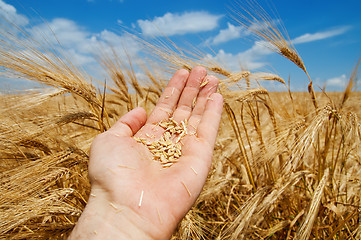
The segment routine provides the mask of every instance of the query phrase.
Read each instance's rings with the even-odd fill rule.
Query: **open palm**
[[[92,187],[92,192],[89,204],[93,201],[99,204],[108,205],[107,210],[112,209],[114,215],[113,220],[127,218],[137,230],[141,229],[147,237],[155,239],[169,239],[178,224],[195,202],[202,189],[210,169],[214,145],[218,129],[222,108],[222,96],[216,93],[218,79],[213,76],[207,76],[206,70],[201,67],[195,67],[190,73],[185,70],[178,70],[169,82],[148,120],[144,109],[136,108],[125,115],[108,131],[96,137],[91,148],[89,171]],[[157,124],[164,121],[171,117],[177,122],[188,120],[188,133],[182,141],[182,155],[175,164],[168,168],[163,168],[160,162],[153,161],[151,153],[143,143],[138,143],[133,137],[143,138],[153,141],[160,138],[165,130]]]

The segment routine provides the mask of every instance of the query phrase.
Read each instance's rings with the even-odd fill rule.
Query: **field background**
[[[72,65],[70,60],[44,43],[16,39],[11,33],[3,31],[0,52],[1,75],[25,78],[47,85],[43,89],[10,95],[1,95],[0,126],[0,239],[66,239],[86,204],[89,194],[90,186],[87,175],[87,168],[89,148],[93,138],[110,127],[119,117],[136,106],[142,106],[150,113],[167,82],[171,73],[180,68],[192,69],[195,65],[201,65],[221,79],[219,91],[225,98],[224,110],[213,159],[213,166],[201,196],[174,233],[173,239],[361,239],[361,173],[360,144],[361,137],[360,120],[360,93],[354,91],[357,83],[358,63],[353,70],[348,84],[344,92],[316,92],[301,58],[283,34],[271,26],[254,30],[256,35],[270,42],[271,49],[292,62],[305,72],[305,79],[310,82],[307,92],[269,92],[261,86],[264,81],[272,81],[287,89],[290,83],[273,74],[248,72],[231,72],[217,63],[204,62],[200,58],[186,57],[178,52],[138,40],[158,59],[151,62],[140,62],[133,59],[123,59],[107,54],[99,56],[99,61],[109,75],[107,85],[95,84],[93,79],[80,69]],[[138,79],[137,74],[140,70],[145,79]],[[261,18],[259,24],[268,19]]]

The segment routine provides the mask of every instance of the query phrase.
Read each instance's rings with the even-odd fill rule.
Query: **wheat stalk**
[[[273,51],[288,59],[305,72],[309,80],[308,90],[311,95],[312,100],[314,105],[317,110],[318,108],[317,101],[315,93],[313,87],[313,83],[307,71],[303,61],[293,45],[287,32],[283,26],[280,30],[276,25],[275,22],[266,12],[260,5],[257,1],[249,0],[243,4],[239,4],[239,8],[245,13],[243,15],[240,11],[234,10],[235,15],[234,19],[243,26],[257,38],[259,39],[261,44]]]

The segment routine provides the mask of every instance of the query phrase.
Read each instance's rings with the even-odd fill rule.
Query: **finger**
[[[184,119],[188,119],[191,114],[193,107],[193,102],[197,97],[199,92],[200,86],[206,76],[207,73],[205,68],[200,66],[196,66],[198,67],[193,68],[188,78],[187,84],[186,85],[179,100],[176,110],[174,112],[173,117],[175,121],[180,122],[184,120]]]
[[[204,80],[207,84],[201,88],[201,89],[197,98],[195,106],[192,112],[188,122],[188,128],[189,132],[195,132],[200,122],[204,112],[207,102],[210,98],[210,95],[216,92],[217,90],[218,85],[219,81],[215,76],[207,76]]]
[[[221,94],[217,93],[213,93],[209,98],[206,105],[202,118],[198,126],[197,131],[197,137],[201,139],[204,139],[213,148],[216,139],[222,112],[223,108],[223,98]]]
[[[139,107],[132,110],[126,114],[121,117],[108,131],[108,132],[118,136],[126,136],[130,137],[137,133],[142,126],[144,126],[145,123],[147,119],[147,115],[145,110],[143,108]]]
[[[217,93],[213,93],[210,97],[205,108],[202,118],[197,130],[197,135],[189,135],[185,138],[184,145],[182,148],[182,156],[177,163],[172,166],[169,170],[173,177],[178,176],[187,186],[189,191],[196,194],[199,193],[208,175],[211,165],[214,146],[222,113],[223,105],[223,96]]]
[[[189,77],[189,73],[186,69],[181,69],[176,72],[169,82],[167,86],[164,90],[154,109],[150,115],[148,119],[147,124],[152,124],[160,122],[169,118],[172,114],[178,102],[180,96],[182,92],[187,81],[188,75]]]
[[[182,156],[193,158],[203,159],[207,159],[211,158],[213,151],[214,146],[217,135],[222,112],[223,108],[223,98],[221,94],[217,93],[213,93],[209,98],[206,105],[205,109],[200,122],[198,126],[195,134],[190,133],[184,140],[184,145],[182,148]]]

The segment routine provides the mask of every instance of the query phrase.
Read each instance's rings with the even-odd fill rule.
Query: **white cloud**
[[[242,26],[237,26],[230,24],[232,23],[227,23],[227,28],[225,29],[221,29],[219,33],[214,37],[207,40],[206,43],[210,44],[211,45],[216,45],[218,44],[227,42],[231,40],[236,39],[240,37],[244,29]]]
[[[239,71],[241,66],[247,68],[245,69],[254,70],[265,66],[267,63],[263,60],[265,56],[273,53],[271,46],[267,47],[270,43],[263,41],[256,41],[254,45],[250,48],[245,51],[234,54],[235,53],[228,53],[223,50],[219,50],[217,54],[213,57],[209,55],[206,57],[209,59],[215,60],[223,64],[230,69],[234,71]],[[319,40],[325,39],[331,37],[342,34],[349,30],[351,28],[348,26],[344,26],[339,28],[328,31],[321,31],[317,33],[311,34],[305,34],[293,40],[294,44],[304,43]],[[209,44],[215,44],[224,42],[228,39],[236,38],[243,34],[248,36],[249,32],[246,30],[242,30],[241,28],[228,24],[228,28],[220,31],[220,33],[213,38],[207,40]],[[346,75],[341,75],[341,76],[329,79],[325,82],[327,86],[334,87],[345,87],[347,82],[346,79]]]
[[[307,33],[296,38],[292,40],[293,44],[297,44],[310,42],[324,39],[332,37],[343,34],[344,33],[351,29],[351,27],[349,26],[344,26],[335,29],[326,31],[322,31],[310,34],[311,33]]]
[[[33,38],[40,41],[45,36],[49,42],[53,44],[57,43],[57,39],[65,47],[77,46],[86,39],[90,34],[84,30],[73,21],[67,19],[61,18],[56,18],[49,22],[37,25],[28,30],[32,35]]]
[[[15,7],[4,2],[5,1],[0,0],[0,16],[11,22],[16,25],[21,27],[22,26],[26,26],[29,22],[28,18],[23,15],[17,13],[17,11]],[[2,22],[4,20],[0,18],[0,22]]]
[[[114,49],[119,56],[125,56],[124,49],[126,49],[128,54],[135,54],[140,50],[140,46],[128,35],[119,35],[113,32],[107,30],[97,33],[92,33],[87,31],[75,22],[68,19],[60,18],[56,18],[46,24],[45,23],[37,25],[32,28],[28,29],[28,31],[35,40],[43,43],[46,38],[46,43],[56,46],[58,42],[61,44],[62,50],[71,54],[72,58],[78,65],[84,65],[95,61],[93,56],[99,54],[99,50],[105,53],[111,53]]]
[[[326,87],[339,88],[343,88],[347,86],[348,80],[345,73],[340,76],[328,79],[325,82]]]
[[[256,42],[251,48],[245,51],[236,54],[228,53],[223,50],[219,50],[216,56],[207,55],[205,60],[214,60],[223,64],[229,69],[233,71],[238,71],[243,69],[252,70],[260,68],[266,65],[266,63],[261,61],[261,58],[266,55],[273,53],[260,42]]]
[[[97,35],[99,38],[99,42],[101,43],[102,51],[107,52],[105,51],[110,51],[110,49],[115,50],[119,57],[120,56],[125,56],[125,54],[129,54],[130,56],[134,56],[140,51],[142,47],[140,45],[137,41],[135,41],[133,37],[127,34],[119,35],[113,32],[106,30],[103,31]]]
[[[46,23],[43,23],[31,25],[17,14],[15,8],[10,5],[6,5],[0,0],[0,13],[4,12],[3,8],[6,7],[8,12],[18,20],[13,24],[27,24],[27,26],[23,26],[24,30],[32,37],[30,38],[23,34],[19,34],[15,28],[8,30],[20,39],[26,37],[27,44],[35,43],[34,47],[39,46],[47,48],[51,48],[60,53],[70,60],[72,64],[85,70],[96,79],[104,79],[105,74],[97,62],[96,55],[105,54],[111,57],[114,52],[121,58],[127,58],[126,54],[135,57],[142,48],[136,41],[126,34],[117,34],[106,29],[100,32],[91,32],[75,22],[71,20],[63,18],[55,18]]]
[[[164,35],[168,36],[177,35],[181,35],[189,33],[194,33],[211,30],[215,29],[218,25],[218,20],[222,17],[219,15],[213,15],[209,13],[202,11],[196,12],[187,12],[182,14],[174,13],[167,13],[161,17],[156,17],[152,20],[138,20],[137,22],[141,30],[144,35],[153,36],[159,36]]]
[[[91,32],[82,26],[69,19],[61,18],[56,18],[51,20],[46,23],[36,24],[29,24],[28,19],[18,14],[14,6],[6,4],[0,0],[0,16],[6,13],[13,18],[13,23],[24,28],[24,29],[32,38],[26,37],[26,44],[37,44],[33,46],[41,46],[45,48],[51,48],[62,54],[74,64],[84,70],[95,79],[104,80],[105,74],[96,60],[95,56],[102,54],[112,57],[115,51],[118,57],[126,59],[128,56],[136,56],[142,48],[132,37],[126,34],[119,34],[105,29],[99,32]],[[16,29],[10,29],[11,32],[20,39],[25,36],[23,34],[17,35]],[[18,83],[13,81],[14,84],[10,81],[8,85],[15,85]],[[7,38],[4,34],[0,39]],[[1,86],[5,85],[1,83]]]

